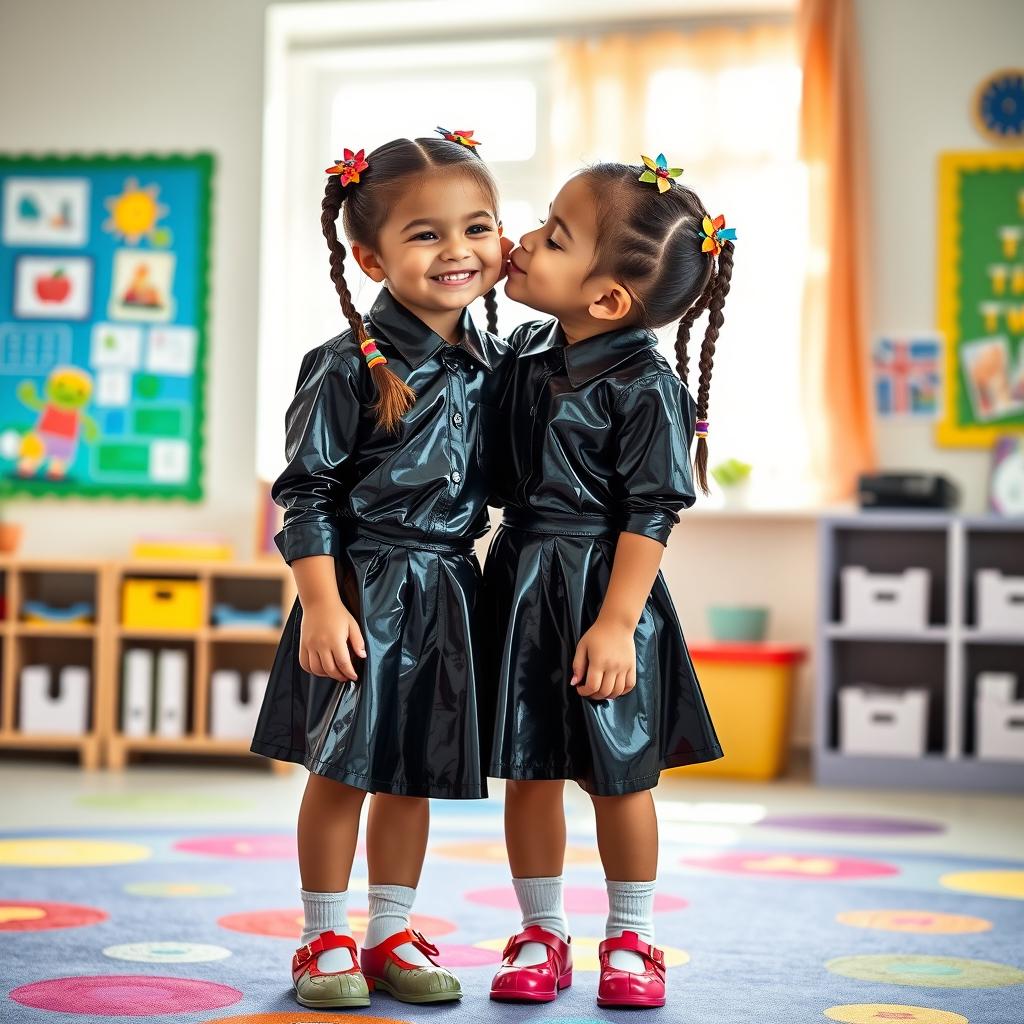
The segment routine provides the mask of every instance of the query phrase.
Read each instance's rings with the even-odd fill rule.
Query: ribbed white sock
[[[416,888],[396,885],[370,885],[368,889],[369,919],[364,944],[367,949],[379,944],[392,935],[409,928],[409,918],[416,896]],[[394,952],[403,959],[417,966],[430,967],[432,963],[412,943],[403,943],[395,948]]]
[[[333,931],[337,934],[351,936],[347,913],[348,892],[329,893],[311,892],[300,890],[304,913],[304,921],[301,943],[306,944],[326,931]],[[351,953],[346,949],[332,949],[321,954],[317,962],[318,969],[325,973],[336,973],[350,969],[355,965]]]
[[[564,910],[563,895],[563,876],[529,878],[513,878],[513,884],[521,910],[523,929],[536,925],[554,933],[564,940],[568,939],[568,925]],[[535,942],[527,942],[521,946],[513,962],[516,966],[531,966],[545,962],[548,954],[546,945]]]
[[[641,940],[654,945],[653,910],[656,881],[642,882],[633,881],[623,882],[606,880],[609,903],[609,915],[606,923],[605,938],[619,937],[625,931],[634,931]],[[643,974],[646,962],[636,953],[628,950],[613,950],[609,957],[610,965],[616,969]]]

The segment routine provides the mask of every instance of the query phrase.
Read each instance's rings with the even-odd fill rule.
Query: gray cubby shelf
[[[814,752],[816,779],[823,784],[1024,792],[1024,761],[978,759],[974,750],[974,681],[978,671],[1013,671],[1018,679],[1018,699],[1024,699],[1024,635],[986,633],[977,628],[974,577],[979,568],[996,568],[1008,575],[1024,575],[1024,518],[968,517],[939,512],[876,511],[822,518],[820,525],[820,582]],[[864,681],[883,687],[920,687],[930,691],[925,753],[923,757],[854,756],[839,750],[838,694],[841,686]],[[848,565],[864,565],[871,573],[896,573],[917,565],[929,569],[928,620],[925,629],[902,632],[850,628],[840,620],[840,569]]]

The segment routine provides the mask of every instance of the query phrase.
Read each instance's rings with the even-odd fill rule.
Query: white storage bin
[[[122,706],[121,729],[125,736],[143,736],[151,734],[153,729],[154,679],[154,651],[143,648],[134,648],[125,651],[122,681]]]
[[[1024,576],[1007,576],[994,569],[982,569],[976,575],[977,616],[979,629],[988,632],[1008,634],[1024,634]]]
[[[19,728],[25,734],[65,734],[84,735],[88,730],[90,681],[89,669],[78,666],[66,666],[60,669],[56,694],[51,696],[52,673],[50,667],[37,665],[23,667],[20,678],[20,705]]]
[[[848,686],[840,689],[839,702],[840,748],[844,754],[864,755],[919,757],[925,753],[927,724],[928,691],[920,689],[897,690],[873,688],[869,686]]]
[[[156,666],[156,734],[162,737],[176,738],[185,735],[187,715],[188,671],[188,655],[183,649],[162,649],[157,653]]]
[[[265,671],[252,671],[244,681],[241,671],[229,669],[221,669],[212,673],[211,682],[210,732],[214,738],[233,739],[252,739],[269,679],[269,673]]]
[[[976,704],[976,754],[979,759],[1024,761],[1024,700],[1005,703],[978,697]]]
[[[841,569],[841,611],[843,624],[850,627],[887,631],[906,631],[926,628],[928,623],[928,597],[930,574],[925,568],[909,568],[898,574],[875,574],[860,566],[846,566]]]

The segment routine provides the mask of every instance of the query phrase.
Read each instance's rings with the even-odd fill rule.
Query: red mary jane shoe
[[[597,1001],[599,1007],[660,1007],[665,1005],[665,968],[663,951],[642,941],[635,932],[625,931],[621,936],[603,940],[599,945],[600,973]],[[616,969],[610,965],[609,954],[614,950],[628,950],[639,954],[645,962],[646,969],[642,974]]]
[[[365,979],[358,965],[356,944],[350,936],[339,936],[332,931],[325,931],[311,942],[299,948],[293,957],[291,968],[297,1001],[303,1006],[317,1009],[365,1007],[370,1005],[369,990]],[[351,954],[354,966],[346,971],[326,973],[319,970],[319,954],[337,948],[348,949]]]
[[[437,963],[438,949],[416,931],[407,929],[392,935],[376,946],[363,949],[360,958],[362,969],[371,991],[381,989],[402,1002],[421,1004],[451,1001],[461,999],[463,994],[459,980],[447,969]],[[428,966],[417,965],[405,960],[396,952],[396,948],[407,943],[411,944],[430,961]]]
[[[532,926],[510,938],[503,951],[503,963],[492,982],[490,996],[491,1000],[521,1002],[552,1002],[561,990],[569,987],[572,983],[572,961],[571,940],[565,941],[555,934],[538,926]],[[547,947],[547,958],[544,963],[528,966],[514,965],[514,960],[521,946],[528,942],[537,942]]]

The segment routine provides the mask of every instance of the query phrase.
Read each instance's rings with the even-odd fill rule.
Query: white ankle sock
[[[653,917],[653,905],[656,881],[642,882],[633,881],[623,882],[606,880],[609,903],[609,915],[606,923],[605,938],[619,937],[625,931],[634,931],[641,940],[653,945],[654,940]],[[613,968],[642,974],[647,967],[643,959],[638,953],[627,950],[613,950],[608,959]]]
[[[368,889],[369,920],[363,947],[371,948],[379,944],[392,935],[409,927],[409,918],[416,896],[416,888],[396,885],[370,885]],[[394,952],[404,960],[417,966],[432,967],[430,960],[411,943],[404,943],[394,948]]]
[[[306,944],[319,936],[322,932],[333,931],[338,935],[351,936],[347,915],[348,892],[329,893],[311,892],[300,889],[304,912],[304,922],[301,943]],[[318,969],[325,973],[336,973],[351,969],[354,965],[353,957],[348,949],[334,949],[323,952],[317,960]]]
[[[568,940],[568,926],[563,905],[563,876],[512,879],[522,915],[522,927],[538,926],[554,933],[564,940]],[[520,946],[513,963],[518,966],[531,966],[544,963],[548,955],[548,948],[541,943],[527,942]]]

